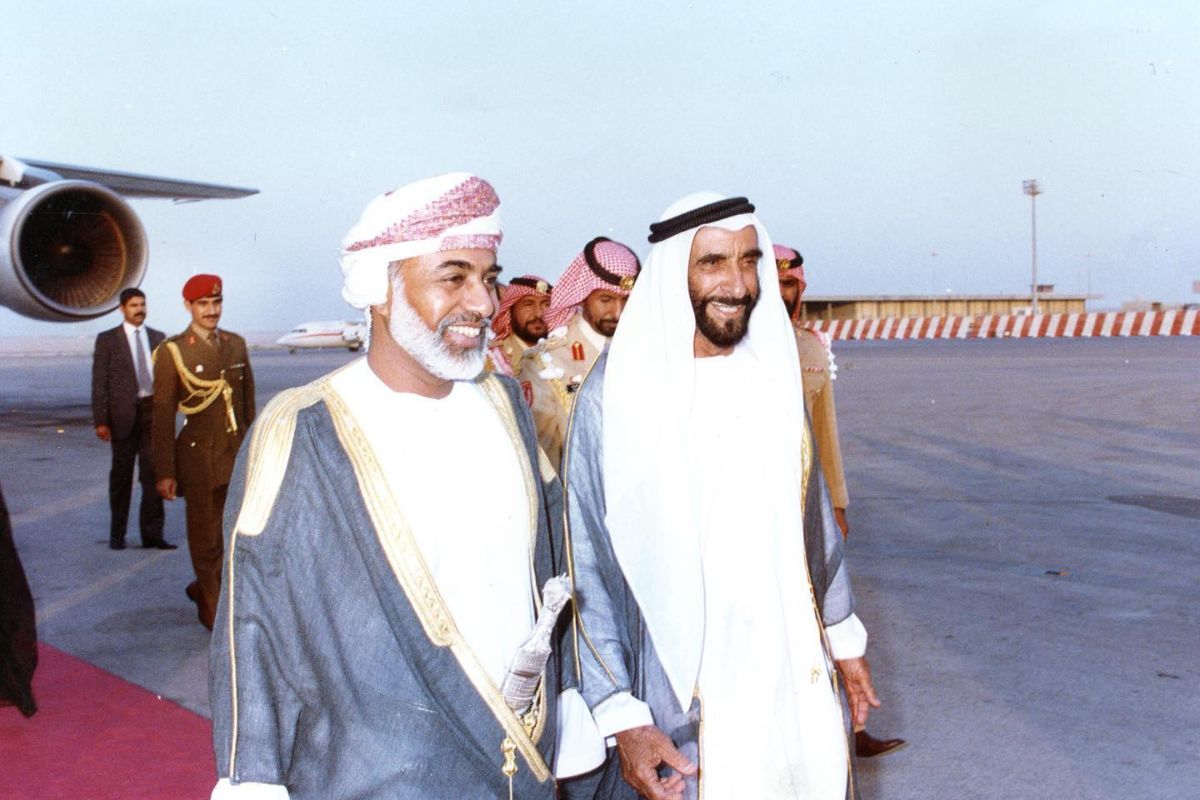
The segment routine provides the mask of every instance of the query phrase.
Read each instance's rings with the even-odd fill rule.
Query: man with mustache
[[[343,299],[368,315],[370,335],[367,355],[305,386],[282,392],[264,409],[231,482],[227,570],[211,657],[211,703],[218,774],[214,800],[253,798],[389,800],[515,797],[552,800],[559,678],[554,658],[537,675],[533,703],[514,709],[498,689],[540,610],[540,591],[561,558],[561,488],[539,452],[529,412],[512,379],[483,371],[487,329],[495,310],[496,250],[502,238],[498,198],[490,183],[468,173],[451,173],[407,185],[374,198],[342,242]]]
[[[546,319],[551,331],[545,342],[528,351],[520,363],[517,377],[532,409],[541,446],[556,469],[560,466],[562,447],[575,392],[616,330],[627,299],[641,267],[636,255],[628,246],[598,236],[589,242],[567,267],[552,293]]]
[[[96,436],[112,445],[112,462],[109,475],[109,498],[111,514],[109,545],[114,550],[124,549],[131,497],[135,460],[142,489],[139,513],[139,526],[142,548],[177,549],[163,539],[164,514],[162,498],[157,494],[151,443],[153,380],[151,368],[153,350],[166,338],[162,332],[145,325],[146,301],[144,293],[136,288],[127,288],[120,293],[120,309],[124,318],[122,324],[98,335],[95,343],[92,373],[92,407]]]
[[[188,546],[195,578],[185,589],[186,596],[196,604],[199,622],[211,631],[219,595],[223,555],[222,522],[227,490],[236,455],[255,413],[254,379],[244,338],[218,327],[223,307],[222,280],[217,275],[199,274],[190,278],[183,287],[183,303],[193,320],[185,331],[164,341],[154,355],[153,417],[151,434],[158,495],[169,501],[184,497]],[[184,415],[184,423],[177,437],[175,431],[176,413]]]
[[[525,275],[513,279],[499,294],[499,304],[492,323],[495,338],[489,346],[488,369],[509,376],[516,375],[523,354],[547,335],[548,331],[545,316],[549,307],[552,287],[546,280],[534,275]]]
[[[856,618],[842,547],[805,416],[794,333],[778,292],[771,242],[748,200],[700,192],[677,201],[651,228],[652,249],[608,351],[601,356],[579,392],[564,461],[569,553],[579,606],[571,634],[576,656],[572,672],[602,737],[614,736],[618,760],[569,788],[568,795],[610,798],[795,798],[837,800],[858,797],[848,742],[849,720],[865,721],[869,708],[878,705],[865,657],[866,631]],[[838,677],[850,702],[841,704]]]

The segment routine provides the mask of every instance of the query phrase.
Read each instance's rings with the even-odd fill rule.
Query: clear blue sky
[[[0,153],[260,188],[256,198],[182,205],[137,200],[150,240],[149,294],[152,324],[172,331],[185,325],[178,288],[193,271],[219,272],[226,278],[226,320],[231,330],[281,330],[300,320],[351,316],[338,294],[337,243],[371,195],[411,180],[454,169],[473,170],[492,181],[501,196],[507,231],[500,259],[509,275],[533,272],[554,280],[588,238],[604,233],[646,252],[645,226],[678,196],[702,189],[749,195],[775,238],[804,252],[812,294],[1025,292],[1029,281],[1029,203],[1020,181],[1038,177],[1046,191],[1038,200],[1040,279],[1070,293],[1093,290],[1107,307],[1137,297],[1195,303],[1191,282],[1200,276],[1200,7],[1194,0],[810,2],[741,3],[383,2],[364,4],[271,0],[83,3],[42,0],[6,7],[0,51]],[[75,325],[38,324],[0,308],[0,334],[89,333],[116,323],[117,315]]]

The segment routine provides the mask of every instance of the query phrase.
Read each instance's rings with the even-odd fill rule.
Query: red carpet
[[[211,739],[211,724],[207,719],[135,685],[47,645],[39,643],[39,661],[33,682],[38,712],[28,720],[12,707],[0,707],[0,798],[7,800],[52,800],[58,798],[86,800],[207,800],[216,781]]]

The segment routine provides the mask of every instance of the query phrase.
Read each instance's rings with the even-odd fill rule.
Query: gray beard
[[[449,348],[442,337],[445,327],[463,321],[452,316],[442,320],[435,331],[431,330],[407,301],[402,278],[398,275],[393,280],[393,297],[388,325],[389,332],[394,340],[431,374],[444,380],[465,381],[473,380],[482,372],[485,360],[487,320],[483,320],[484,330],[477,348],[457,354]]]

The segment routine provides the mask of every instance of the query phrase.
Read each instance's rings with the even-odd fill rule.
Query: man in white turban
[[[653,246],[607,353],[601,356],[577,396],[563,467],[568,509],[568,553],[579,603],[573,633],[575,659],[568,662],[601,736],[614,736],[623,782],[612,762],[597,776],[599,797],[695,798],[840,800],[857,796],[847,735],[850,718],[865,720],[869,706],[878,705],[865,659],[866,631],[858,622],[838,534],[803,409],[803,392],[794,334],[780,297],[770,239],[746,199],[703,193],[682,198],[651,229]],[[845,683],[849,708],[841,703],[838,679]]]
[[[515,710],[500,689],[541,608],[537,588],[557,572],[562,493],[539,452],[530,414],[513,380],[482,373],[487,330],[494,308],[500,201],[486,180],[458,172],[408,185],[374,199],[342,243],[343,297],[369,316],[371,335],[368,355],[306,386],[280,393],[257,419],[231,482],[226,520],[227,560],[211,655],[211,704],[219,781],[212,798],[402,799],[508,797],[552,799],[558,675],[553,658],[540,677],[530,672],[534,700]]]

